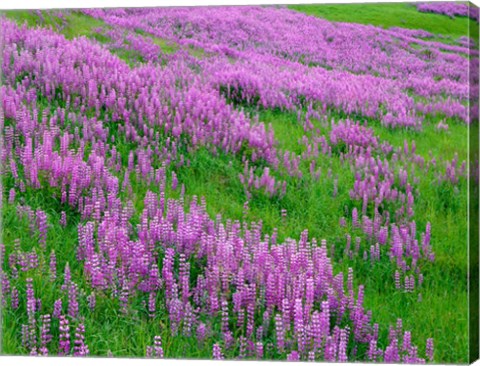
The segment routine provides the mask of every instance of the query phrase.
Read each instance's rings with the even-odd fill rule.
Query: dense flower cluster
[[[431,34],[419,31],[391,29],[383,30],[375,27],[343,23],[335,24],[280,8],[243,7],[239,8],[212,8],[206,13],[202,8],[105,10],[87,10],[88,14],[101,19],[110,25],[143,32],[174,41],[181,45],[200,48],[215,55],[208,61],[206,74],[219,89],[225,88],[232,99],[254,102],[263,107],[292,108],[301,101],[313,100],[343,110],[348,113],[360,113],[366,116],[388,117],[392,126],[415,126],[421,123],[421,113],[429,103],[418,104],[406,91],[413,90],[434,99],[446,94],[453,96],[453,100],[440,98],[431,113],[443,113],[468,121],[468,115],[460,102],[466,98],[466,59],[460,55],[473,53],[478,56],[478,51],[464,47],[423,40]],[[308,37],[307,34],[318,34],[318,37]],[[297,32],[290,32],[293,26]]]
[[[438,3],[420,3],[416,5],[418,10],[422,12],[428,12],[447,15],[451,17],[457,16],[461,16],[468,17],[477,21],[479,21],[479,13],[478,8],[469,4],[464,3],[452,2],[442,2]]]

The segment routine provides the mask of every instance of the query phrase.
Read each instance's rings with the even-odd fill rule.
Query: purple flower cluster
[[[164,358],[164,352],[162,346],[162,341],[160,336],[155,336],[154,339],[154,345],[152,346],[148,346],[146,351],[147,357],[152,358]]]
[[[360,113],[366,116],[388,117],[388,124],[394,126],[416,126],[421,124],[421,114],[428,103],[416,104],[406,91],[413,89],[427,95],[431,99],[442,96],[441,90],[464,100],[466,91],[463,81],[468,77],[456,67],[464,67],[467,61],[461,54],[479,54],[469,48],[422,40],[432,35],[427,32],[392,29],[384,30],[375,27],[344,23],[333,24],[329,22],[297,13],[284,8],[232,7],[209,9],[208,14],[201,8],[154,9],[108,10],[88,10],[88,14],[101,19],[112,26],[125,28],[129,30],[140,29],[150,35],[168,39],[186,47],[197,47],[211,53],[207,63],[202,65],[205,75],[232,100],[254,103],[265,108],[278,107],[291,109],[306,100],[316,101],[328,106],[343,110],[347,113]],[[440,104],[438,111],[468,121],[467,113],[460,107]],[[423,50],[417,51],[411,44],[421,45]],[[304,37],[312,33],[321,35],[318,37]],[[437,84],[438,76],[444,81]],[[457,88],[462,96],[455,95]],[[292,26],[297,32],[289,32]]]
[[[469,4],[456,2],[438,2],[434,3],[420,3],[416,5],[419,12],[429,12],[439,14],[443,14],[452,17],[457,16],[461,16],[468,17],[477,21],[479,21],[479,12],[478,8]]]

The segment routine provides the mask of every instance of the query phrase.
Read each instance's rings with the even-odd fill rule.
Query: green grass
[[[84,36],[90,38],[95,37],[94,29],[96,28],[105,26],[105,22],[75,11],[66,11],[64,15],[67,22],[65,27],[59,32],[64,34],[67,39],[71,39]],[[42,11],[43,20],[35,11],[23,10],[13,10],[9,11],[3,11],[3,13],[6,17],[15,21],[19,24],[23,24],[26,23],[29,27],[40,26],[50,26],[55,29],[61,25],[62,25],[62,20],[55,16],[53,12],[46,11]]]
[[[447,16],[438,14],[419,12],[413,4],[409,3],[354,3],[350,4],[322,4],[300,5],[289,5],[289,8],[332,21],[339,22],[348,22],[366,24],[388,28],[396,26],[411,29],[422,29],[437,35],[439,34],[456,38],[468,35],[468,29],[469,25],[476,22],[468,18],[462,17],[451,18]],[[478,42],[478,34],[473,34],[470,36]]]
[[[35,12],[30,10],[8,10],[6,11],[2,10],[1,14],[6,16],[6,18],[16,21],[20,25],[25,24],[30,27],[33,27],[45,24],[52,26],[56,26],[60,24],[60,20],[55,17],[50,17],[50,15],[45,12],[44,14],[44,18],[47,22],[43,22],[39,15]]]
[[[174,53],[179,50],[179,46],[175,43],[162,38],[156,37],[140,29],[136,29],[135,31],[136,33],[149,38],[153,41],[153,43],[157,45],[161,48],[162,52],[166,54],[170,54]]]
[[[83,36],[89,37],[89,38],[94,36],[93,31],[96,28],[105,26],[105,23],[102,21],[78,12],[71,12],[67,17],[68,25],[62,32],[67,39],[71,39]]]

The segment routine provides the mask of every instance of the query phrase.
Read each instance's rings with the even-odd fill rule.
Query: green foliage
[[[58,29],[67,39],[71,39],[84,36],[91,38],[95,38],[101,42],[94,30],[99,27],[105,26],[105,22],[76,11],[63,11],[63,14],[66,21],[65,24],[61,18],[57,16],[56,10],[49,11],[19,10],[2,11],[6,17],[15,21],[19,24],[26,24],[30,27],[40,26],[43,27],[51,27],[54,29]]]
[[[289,5],[289,8],[332,21],[343,22],[352,22],[379,26],[384,28],[397,27],[412,29],[422,29],[435,34],[454,37],[455,39],[468,34],[468,28],[470,24],[475,23],[475,21],[464,17],[457,17],[453,18],[443,15],[419,12],[413,3],[353,3],[351,4],[322,4],[300,5]],[[473,34],[470,36],[478,42],[478,34]],[[438,41],[443,41],[443,38],[439,38]]]

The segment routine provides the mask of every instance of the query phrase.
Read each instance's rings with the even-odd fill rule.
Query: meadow
[[[468,276],[468,198],[478,187],[478,153],[472,152],[470,136],[478,130],[478,14],[461,3],[438,5],[374,4],[166,8],[3,11],[0,19],[1,79],[0,100],[2,215],[0,248],[1,276],[1,354],[30,355],[337,361],[468,363],[469,359]]]

